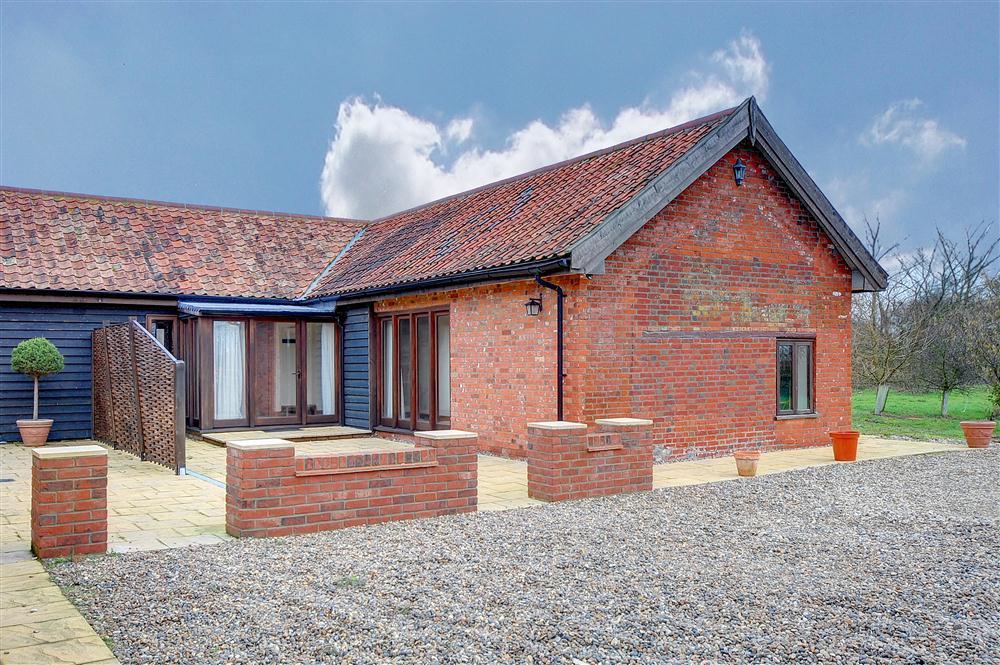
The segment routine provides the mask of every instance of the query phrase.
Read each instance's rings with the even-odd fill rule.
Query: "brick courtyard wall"
[[[233,442],[227,444],[227,477],[226,532],[236,537],[267,537],[307,533],[389,521],[471,512],[477,509],[477,475],[476,434],[448,430],[416,434],[418,445],[411,449],[332,454],[296,457],[293,444],[279,439]]]
[[[631,418],[597,419],[598,431],[590,433],[586,424],[562,421],[529,423],[527,448],[528,492],[530,497],[545,501],[559,501],[651,490],[653,477],[653,444],[649,432],[653,421]]]
[[[567,349],[575,356],[571,419],[587,423],[607,414],[643,413],[654,419],[653,440],[673,459],[724,455],[742,449],[828,444],[826,431],[850,427],[851,347],[851,272],[816,222],[757,151],[746,143],[729,153],[606,259],[606,270],[573,294],[574,316],[568,327]],[[815,336],[817,418],[776,419],[776,338],[796,335]],[[739,158],[748,166],[744,186],[735,186],[731,165]]]
[[[33,552],[40,558],[64,557],[107,552],[108,535],[107,518],[107,450],[97,445],[54,447],[32,448],[31,542]]]

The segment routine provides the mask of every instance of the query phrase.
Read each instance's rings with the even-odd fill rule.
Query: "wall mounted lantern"
[[[746,171],[746,165],[739,158],[736,163],[733,165],[733,169],[735,181],[737,186],[742,186],[745,179]]]
[[[526,312],[528,316],[538,316],[542,310],[542,300],[539,298],[533,298],[528,300],[525,304]]]

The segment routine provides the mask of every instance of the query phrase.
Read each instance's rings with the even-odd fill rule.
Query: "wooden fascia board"
[[[887,273],[870,254],[810,176],[779,137],[754,102],[750,110],[754,132],[750,139],[776,169],[794,193],[803,203],[830,238],[841,255],[852,269],[863,276],[861,288],[857,288],[858,280],[852,278],[852,288],[856,291],[883,290],[886,285]]]
[[[571,246],[571,269],[575,272],[589,274],[600,274],[603,270],[603,261],[607,257],[723,156],[748,136],[750,123],[749,107],[753,99],[749,99],[734,112],[727,121],[704,137],[688,152],[658,176],[639,193],[623,206],[612,213],[592,231]]]

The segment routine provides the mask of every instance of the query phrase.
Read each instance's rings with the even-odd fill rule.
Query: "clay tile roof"
[[[310,297],[345,293],[565,256],[570,246],[641,191],[643,187],[694,146],[702,138],[725,121],[735,109],[730,109],[680,126],[393,215],[374,221],[342,257],[337,260],[309,292]]]
[[[356,221],[71,194],[0,187],[0,288],[119,292],[155,294],[293,298],[301,295],[364,225]]]

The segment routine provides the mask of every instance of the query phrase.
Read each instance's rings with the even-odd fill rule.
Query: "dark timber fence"
[[[95,438],[139,457],[174,469],[179,474],[184,472],[185,462],[185,365],[168,352],[148,331],[134,320],[124,324],[98,328],[92,332],[93,365],[93,434]]]

